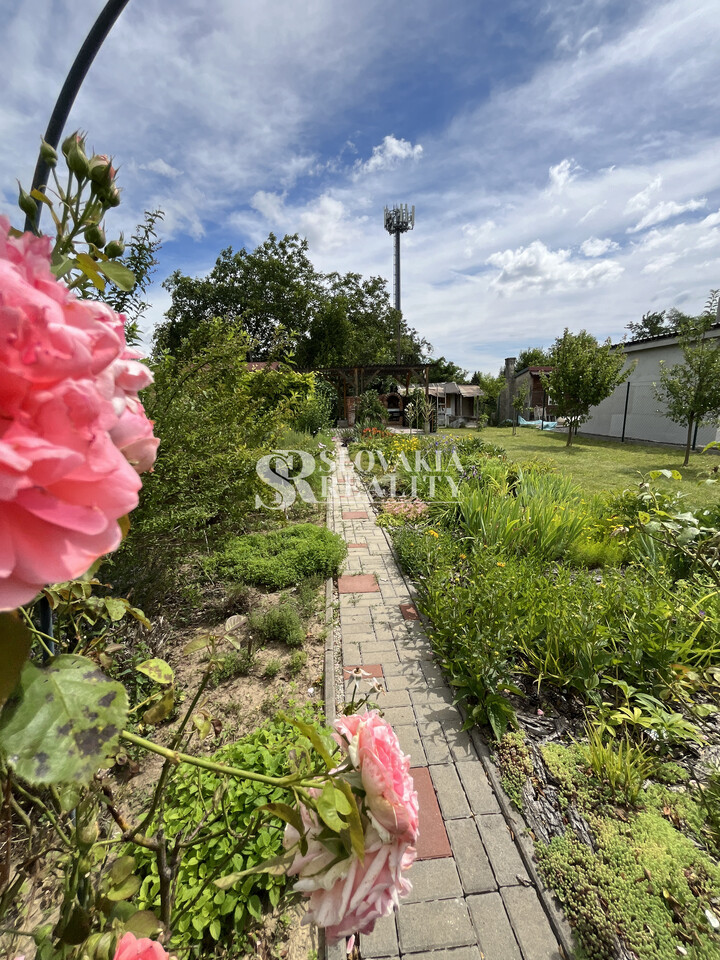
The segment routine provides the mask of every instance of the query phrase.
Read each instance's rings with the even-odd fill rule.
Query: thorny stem
[[[286,777],[273,777],[178,752],[161,746],[125,730],[120,736],[129,742],[165,757],[175,764],[186,763],[218,773],[263,783],[273,786],[288,787],[294,782],[294,774]],[[319,785],[317,780],[302,781],[301,785],[313,787]]]

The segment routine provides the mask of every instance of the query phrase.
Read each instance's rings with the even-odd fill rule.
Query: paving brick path
[[[354,471],[345,448],[338,446],[337,469],[330,491],[332,525],[348,542],[348,559],[339,581],[340,629],[345,677],[356,664],[381,679],[387,691],[377,699],[411,761],[420,800],[420,835],[417,860],[409,874],[414,891],[394,915],[380,921],[371,935],[359,937],[362,959],[407,957],[416,960],[556,960],[563,958],[538,895],[527,873],[498,801],[468,733],[462,730],[462,720],[450,690],[433,658],[432,650],[406,584],[382,530],[375,525],[373,508]],[[341,960],[345,952],[340,945],[328,951],[331,960]]]

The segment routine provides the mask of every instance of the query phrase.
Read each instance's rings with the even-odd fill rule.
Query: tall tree
[[[650,338],[655,336],[670,335],[677,333],[682,323],[692,318],[675,308],[669,310],[657,312],[647,311],[639,322],[628,322],[627,327],[633,340]]]
[[[684,465],[688,465],[691,448],[693,430],[696,426],[720,422],[720,337],[708,337],[709,330],[720,317],[720,303],[717,290],[713,290],[702,315],[696,318],[687,318],[682,321],[678,333],[678,341],[683,354],[683,362],[667,367],[661,362],[660,385],[656,389],[657,398],[666,404],[668,417],[675,422],[687,427]]]
[[[321,290],[321,278],[309,258],[307,241],[292,234],[278,240],[272,232],[266,241],[250,253],[244,249],[235,254],[231,248],[223,249],[209,275],[199,278],[189,277],[176,270],[163,284],[173,298],[165,321],[155,329],[155,348],[178,356],[193,330],[218,318],[230,327],[245,331],[250,337],[250,360],[267,360],[277,352],[277,345],[306,333]]]
[[[459,367],[458,365],[442,356],[430,360],[433,364],[429,372],[429,380],[436,383],[447,382],[453,382],[459,384],[463,384],[467,383],[468,371]]]
[[[610,339],[601,344],[585,330],[573,335],[566,327],[562,336],[557,338],[550,351],[550,362],[553,367],[552,372],[542,375],[542,384],[556,407],[558,415],[564,417],[568,424],[567,446],[571,445],[579,425],[588,419],[590,409],[609,396],[617,386],[626,380],[632,368],[622,371],[625,359],[622,349],[613,349]]]
[[[549,365],[549,351],[539,347],[534,347],[521,350],[516,361],[516,370],[519,371],[531,366],[545,366]]]

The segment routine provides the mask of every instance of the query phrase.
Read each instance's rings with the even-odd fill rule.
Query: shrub
[[[246,676],[252,667],[253,661],[253,657],[246,652],[232,651],[223,656],[218,660],[213,668],[211,679],[212,684],[216,686],[220,683],[238,676]]]
[[[301,619],[296,609],[286,602],[268,609],[265,613],[253,617],[251,621],[251,628],[266,642],[281,642],[293,647],[301,646],[305,637],[305,630]]]
[[[278,658],[274,658],[268,661],[263,672],[263,676],[268,679],[272,679],[276,677],[282,668],[282,661]]]
[[[342,538],[328,529],[310,524],[298,524],[265,534],[252,534],[231,539],[223,550],[206,561],[208,572],[224,579],[240,581],[276,591],[292,586],[313,575],[331,576],[336,575],[346,554],[346,547]]]
[[[384,422],[387,415],[387,411],[379,398],[379,394],[374,390],[367,390],[360,397],[357,403],[355,411],[355,421],[357,426],[361,427],[366,426],[371,426],[380,427]]]
[[[288,667],[291,675],[295,676],[303,670],[307,663],[307,653],[301,650],[297,650],[291,655]]]

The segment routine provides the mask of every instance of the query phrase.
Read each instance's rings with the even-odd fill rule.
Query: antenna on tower
[[[394,306],[400,315],[401,311],[400,263],[400,235],[414,228],[415,218],[415,205],[409,208],[407,203],[384,208],[384,227],[394,238],[394,255],[393,292]],[[396,360],[400,364],[400,347],[401,327],[400,316],[398,316]]]

